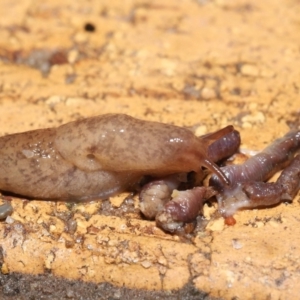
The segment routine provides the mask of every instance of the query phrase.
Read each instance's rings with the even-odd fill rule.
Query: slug
[[[71,122],[55,128],[40,129],[16,134],[7,135],[0,138],[0,190],[32,198],[40,199],[82,201],[98,198],[105,198],[131,188],[145,175],[160,177],[172,174],[193,171],[198,172],[202,166],[207,168],[217,176],[224,185],[230,183],[217,165],[209,158],[208,149],[210,144],[227,134],[233,131],[233,127],[229,126],[202,138],[198,138],[188,129],[168,124],[140,120],[123,114],[107,114]]]

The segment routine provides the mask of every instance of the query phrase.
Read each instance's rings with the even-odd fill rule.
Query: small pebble
[[[213,231],[221,231],[223,230],[225,226],[223,218],[218,218],[220,219],[210,221],[207,226],[206,229]]]
[[[242,65],[241,69],[241,73],[246,76],[257,77],[259,74],[259,69],[254,65],[249,64],[246,64]]]

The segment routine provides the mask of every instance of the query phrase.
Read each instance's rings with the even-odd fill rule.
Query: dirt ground
[[[295,0],[272,0],[260,1],[238,0],[184,0],[70,1],[0,0],[0,135],[59,125],[72,120],[105,113],[125,113],[144,120],[152,120],[190,127],[199,135],[213,131],[230,124],[240,131],[242,139],[241,150],[258,151],[290,130],[300,126],[300,72],[299,29],[300,2]],[[89,299],[298,299],[300,287],[300,264],[299,193],[292,203],[283,203],[271,208],[239,211],[236,215],[237,224],[231,227],[225,226],[223,219],[210,217],[217,206],[205,206],[208,227],[188,238],[168,234],[157,228],[154,222],[145,220],[139,212],[137,196],[127,198],[128,192],[107,200],[81,204],[45,201],[29,201],[15,197],[11,200],[14,210],[10,220],[0,222],[0,297],[4,299]]]

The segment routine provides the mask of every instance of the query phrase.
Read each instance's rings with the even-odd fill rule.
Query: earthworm
[[[149,220],[155,219],[156,216],[159,211],[163,210],[165,204],[170,201],[173,190],[177,189],[181,182],[177,175],[178,174],[174,174],[169,176],[152,181],[145,185],[140,192],[139,199],[140,209],[144,216]]]
[[[179,232],[185,223],[189,223],[195,221],[199,213],[202,208],[205,201],[216,193],[212,188],[208,187],[200,186],[202,187],[196,187],[192,189],[184,191],[177,191],[173,199],[165,204],[163,210],[159,211],[156,216],[156,222],[157,226],[168,232],[173,232],[171,233]]]
[[[284,199],[284,196],[273,197],[276,192],[279,196],[287,194],[291,197],[296,194],[299,189],[296,184],[290,184],[289,181],[297,181],[297,176],[299,176],[299,162],[297,157],[293,160],[294,155],[300,150],[300,130],[289,131],[285,136],[276,140],[269,146],[261,152],[250,158],[243,165],[232,165],[221,168],[231,182],[231,186],[226,186],[213,175],[209,183],[218,189],[219,193],[217,197],[221,214],[226,218],[231,218],[237,209],[251,207],[266,206],[278,203]],[[290,167],[282,175],[275,185],[262,183],[267,180],[278,171],[291,163],[293,161]]]
[[[300,187],[300,155],[297,155],[292,161],[289,166],[284,169],[279,177],[276,182],[257,182],[247,183],[243,185],[243,189],[246,195],[249,200],[249,205],[252,207],[271,205],[276,204],[284,200],[289,201],[293,200],[297,193]]]
[[[237,152],[239,148],[241,141],[239,132],[237,130],[233,130],[233,131],[216,140],[211,144],[209,145],[208,150],[207,152],[210,159],[214,162],[218,162],[227,158],[228,158]],[[205,137],[200,137],[203,139],[207,139],[207,136],[203,136]]]

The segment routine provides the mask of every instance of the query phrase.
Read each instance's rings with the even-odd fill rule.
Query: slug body
[[[107,114],[68,123],[55,128],[42,129],[9,135],[0,138],[0,190],[6,191],[32,198],[44,199],[85,200],[96,198],[105,198],[125,190],[135,185],[144,175],[163,176],[182,172],[199,171],[201,166],[206,167],[216,174],[224,184],[228,183],[227,179],[222,172],[209,158],[207,152],[210,143],[233,130],[231,126],[225,128],[211,135],[209,140],[196,137],[190,130],[172,125],[139,120],[126,115],[118,114]]]

